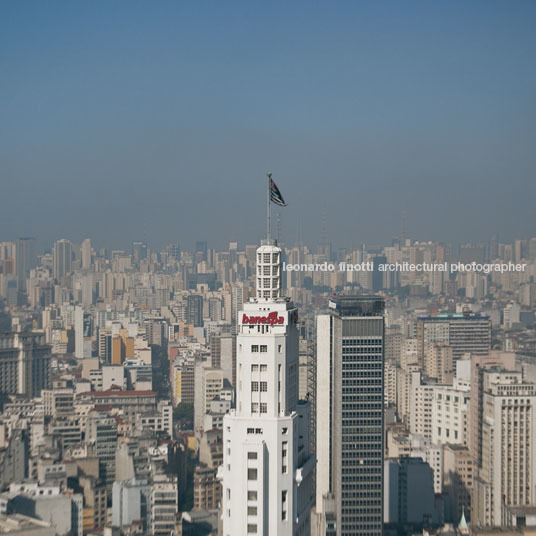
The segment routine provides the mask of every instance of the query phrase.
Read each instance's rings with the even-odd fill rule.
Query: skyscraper
[[[316,499],[315,534],[344,536],[349,535],[373,536],[383,534],[383,379],[384,299],[376,296],[337,296],[329,300],[329,314],[317,316],[317,351],[316,428],[317,438]]]
[[[223,536],[230,536],[250,534],[283,536],[288,535],[308,534],[310,530],[310,508],[312,501],[312,472],[315,458],[309,454],[308,419],[309,403],[298,400],[298,347],[297,310],[289,300],[280,296],[280,274],[281,250],[274,241],[267,239],[257,251],[257,296],[244,305],[238,319],[237,354],[237,407],[224,417],[224,456],[220,474],[223,489],[222,506]]]
[[[186,312],[187,322],[194,325],[194,327],[203,327],[203,296],[194,294],[188,296],[187,301]]]
[[[454,360],[458,359],[465,353],[469,352],[474,355],[487,355],[491,347],[491,320],[487,315],[480,313],[467,313],[451,313],[423,315],[418,317],[416,325],[417,343],[417,352],[420,366],[424,366],[424,358],[430,344],[435,343],[442,343],[451,346]]]
[[[524,381],[522,372],[494,368],[482,371],[482,430],[479,449],[482,454],[482,461],[475,484],[472,519],[475,524],[487,526],[506,525],[504,507],[526,507],[534,505],[535,498],[536,468],[534,461],[534,447],[536,440],[536,386],[532,383]]]
[[[82,241],[80,250],[81,260],[81,268],[85,270],[89,269],[91,266],[91,260],[92,255],[91,248],[91,242],[90,238],[87,238]]]
[[[31,397],[39,395],[42,389],[48,388],[51,356],[51,347],[45,343],[45,335],[41,333],[6,333],[0,335],[0,393],[9,394],[21,394]]]
[[[63,277],[70,273],[72,269],[72,245],[70,241],[65,239],[61,239],[56,241],[53,248],[53,275],[55,279],[59,281]]]
[[[20,291],[26,291],[26,279],[30,269],[34,268],[36,264],[35,247],[35,239],[30,237],[18,238],[16,244],[16,271],[18,287]]]

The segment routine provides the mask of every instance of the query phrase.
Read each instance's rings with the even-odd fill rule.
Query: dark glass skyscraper
[[[187,322],[192,324],[196,327],[203,327],[203,296],[194,294],[188,296],[187,301],[187,306],[186,310]]]
[[[383,534],[383,401],[384,299],[376,296],[337,296],[329,300],[329,314],[317,316],[317,429],[316,534],[344,536],[374,536]]]

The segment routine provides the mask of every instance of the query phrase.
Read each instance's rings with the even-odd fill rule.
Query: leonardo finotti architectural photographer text
[[[314,272],[318,271],[331,272],[337,271],[356,272],[362,271],[399,272],[448,272],[452,273],[459,272],[480,272],[487,274],[494,272],[504,273],[507,272],[521,272],[525,271],[526,263],[478,263],[474,262],[470,263],[450,263],[446,262],[440,263],[411,263],[407,262],[385,263],[376,264],[373,262],[365,262],[354,264],[344,262],[334,263],[327,262],[319,263],[289,264],[283,262],[283,270],[288,272],[293,271]]]

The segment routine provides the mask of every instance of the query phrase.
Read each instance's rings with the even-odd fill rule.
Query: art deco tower
[[[281,297],[281,250],[274,240],[266,239],[256,251],[256,298],[251,298],[238,313],[236,408],[224,418],[224,455],[219,474],[222,481],[222,523],[224,536],[256,534],[261,535],[297,535],[310,533],[310,511],[312,499],[312,472],[315,457],[309,453],[309,403],[298,400],[298,310],[288,299]]]

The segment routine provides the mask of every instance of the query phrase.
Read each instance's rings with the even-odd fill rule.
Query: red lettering
[[[284,316],[279,316],[278,318],[277,312],[269,312],[268,316],[250,316],[243,314],[242,320],[242,324],[268,324],[272,326],[275,324],[284,324]]]

